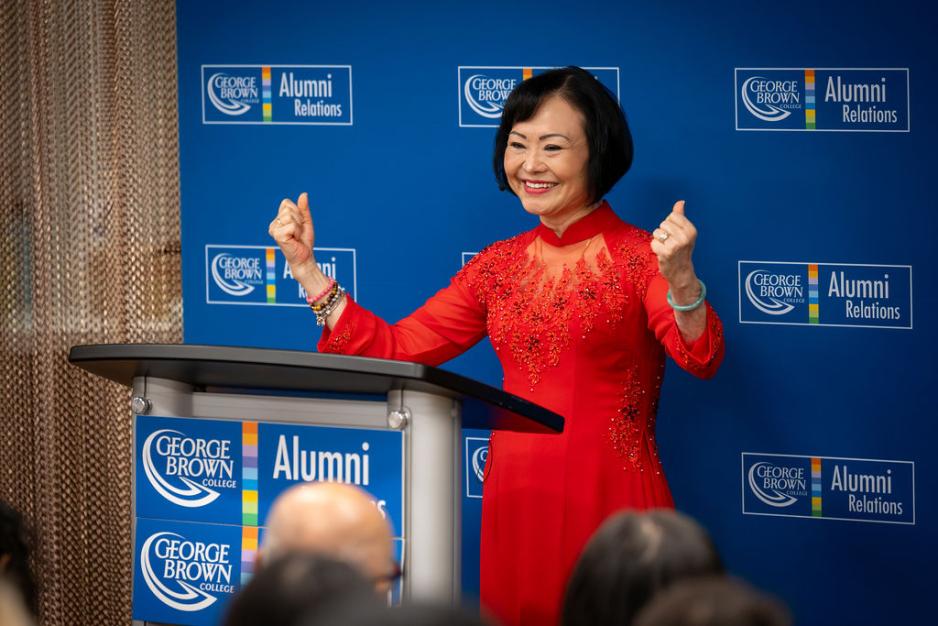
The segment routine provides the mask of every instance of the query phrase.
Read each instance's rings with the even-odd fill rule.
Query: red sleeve
[[[644,302],[648,319],[648,326],[668,353],[680,367],[700,378],[709,378],[715,374],[724,356],[723,326],[720,320],[713,308],[705,301],[706,313],[706,325],[703,334],[693,341],[689,342],[684,339],[674,318],[674,311],[667,302],[666,295],[669,287],[667,281],[658,273],[649,283]]]
[[[349,297],[345,309],[332,330],[325,329],[318,345],[319,352],[336,353],[415,362],[430,365],[438,365],[464,352],[484,337],[486,333],[484,306],[460,277],[462,271],[447,287],[439,291],[411,315],[391,325],[361,306]]]

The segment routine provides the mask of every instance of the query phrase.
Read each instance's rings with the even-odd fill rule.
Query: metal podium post
[[[405,565],[404,597],[457,603],[460,596],[460,490],[459,473],[461,454],[460,437],[461,429],[458,402],[444,396],[424,392],[404,390],[388,392],[388,413],[401,412],[406,418],[407,479],[406,483],[405,534],[409,539],[406,551],[408,561]]]

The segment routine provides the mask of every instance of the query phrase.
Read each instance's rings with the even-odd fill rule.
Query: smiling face
[[[507,181],[527,212],[539,216],[546,225],[561,224],[589,212],[588,145],[582,114],[564,99],[555,95],[543,101],[532,117],[512,126],[504,156],[504,168]]]

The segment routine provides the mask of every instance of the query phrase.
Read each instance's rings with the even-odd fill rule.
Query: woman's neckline
[[[553,230],[541,223],[535,229],[536,235],[549,245],[560,247],[578,243],[596,235],[618,219],[605,199],[597,208],[567,227],[562,236],[558,236]]]

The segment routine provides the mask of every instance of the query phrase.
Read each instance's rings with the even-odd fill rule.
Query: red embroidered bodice
[[[507,624],[551,624],[556,622],[566,578],[586,540],[606,516],[619,509],[673,506],[654,442],[654,423],[666,352],[685,370],[703,378],[714,374],[723,356],[722,325],[708,303],[705,334],[691,343],[683,340],[666,299],[667,284],[657,271],[657,260],[650,248],[650,234],[623,222],[605,203],[558,236],[544,225],[488,247],[475,257],[441,290],[410,316],[391,326],[350,300],[334,330],[324,332],[319,350],[419,362],[434,365],[456,356],[488,334],[504,369],[504,388],[566,417],[565,431],[562,435],[493,434],[486,467],[483,504],[481,572],[482,603]]]

